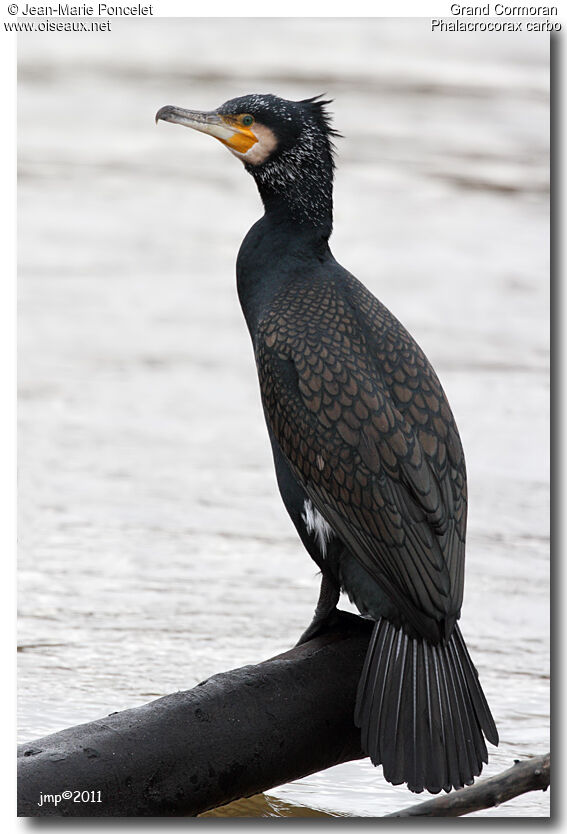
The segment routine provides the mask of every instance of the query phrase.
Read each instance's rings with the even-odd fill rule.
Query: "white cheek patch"
[[[248,163],[254,165],[259,165],[266,161],[277,145],[277,140],[272,130],[264,125],[259,124],[255,124],[251,129],[258,141],[244,154],[232,149],[231,149],[235,156]]]

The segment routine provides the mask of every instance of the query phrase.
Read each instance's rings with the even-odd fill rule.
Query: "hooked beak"
[[[232,150],[240,154],[245,154],[259,140],[250,128],[239,124],[234,117],[221,115],[214,111],[194,111],[174,106],[166,105],[157,112],[155,117],[156,125],[159,120],[182,125],[213,136]]]

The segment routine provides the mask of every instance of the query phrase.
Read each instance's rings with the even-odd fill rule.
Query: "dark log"
[[[521,794],[535,790],[546,790],[550,783],[550,753],[544,756],[532,757],[515,763],[512,767],[498,775],[478,782],[473,786],[415,805],[395,813],[386,815],[387,817],[440,816],[454,817],[497,806]]]
[[[373,623],[345,614],[331,631],[269,661],[213,676],[190,691],[178,692],[133,709],[111,714],[107,718],[76,726],[20,746],[18,758],[18,815],[23,816],[168,816],[193,815],[361,756],[359,732],[352,723],[356,690]],[[75,801],[76,792],[94,792],[101,802]],[[41,800],[41,796],[61,797],[65,791],[71,792],[71,799]]]
[[[354,697],[373,623],[343,613],[339,624],[322,636],[263,663],[216,675],[189,691],[175,693],[152,702],[21,745],[18,754],[18,816],[191,816],[266,790],[339,763],[362,757],[359,732],[353,725]],[[550,755],[522,760],[504,773],[457,792],[415,805],[387,816],[459,816],[498,805],[529,790],[545,790],[549,784]]]

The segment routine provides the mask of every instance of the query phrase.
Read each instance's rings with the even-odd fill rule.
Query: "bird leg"
[[[312,621],[309,626],[304,632],[296,645],[298,646],[313,638],[327,629],[332,625],[336,617],[337,612],[336,607],[339,600],[340,590],[333,580],[323,572],[319,597]]]

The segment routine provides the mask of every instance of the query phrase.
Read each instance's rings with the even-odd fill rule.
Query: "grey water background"
[[[20,34],[18,43],[19,473],[19,738],[23,741],[191,686],[214,673],[265,659],[290,647],[309,621],[319,589],[315,566],[302,549],[278,497],[249,341],[236,296],[233,265],[240,241],[261,212],[253,181],[219,142],[179,127],[153,123],[154,112],[164,103],[207,109],[245,92],[273,92],[292,99],[327,93],[339,131],[333,254],[381,298],[417,338],[438,371],[457,419],[467,458],[470,499],[466,582],[462,627],[500,731],[501,746],[491,750],[487,776],[549,748],[549,466],[548,197],[549,39],[544,35],[431,34],[428,20],[344,19],[168,19],[112,22],[111,34]],[[367,761],[352,762],[272,790],[267,799],[338,814],[377,817],[417,801],[404,787],[391,787]],[[528,794],[480,816],[548,816],[549,795]]]

